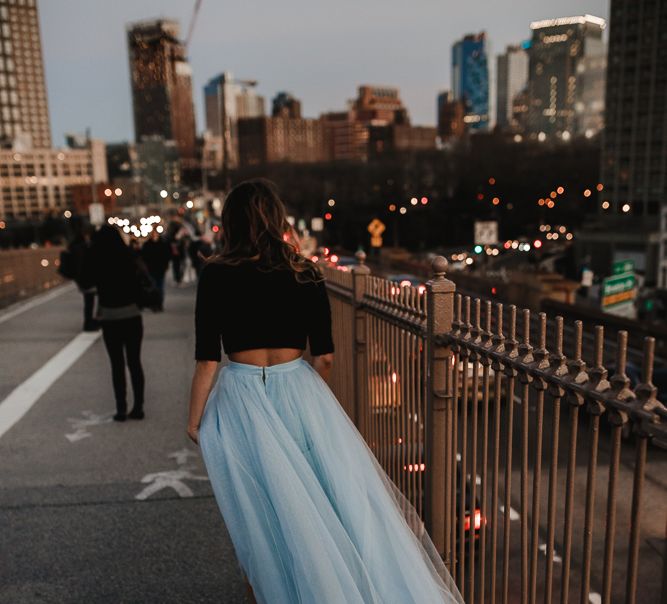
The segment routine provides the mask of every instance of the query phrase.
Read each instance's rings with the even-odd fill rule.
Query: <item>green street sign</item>
[[[636,280],[633,273],[626,273],[604,278],[602,285],[602,306],[603,308],[632,302],[636,296]]]
[[[635,268],[634,260],[621,260],[613,262],[612,267],[612,275],[621,275],[625,273],[629,273],[634,272]]]

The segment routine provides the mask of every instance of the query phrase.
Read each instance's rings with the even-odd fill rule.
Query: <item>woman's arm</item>
[[[321,354],[323,355],[314,356],[312,359],[312,365],[315,369],[325,381],[328,381],[333,363],[333,353]]]
[[[197,445],[199,437],[199,428],[206,403],[211,390],[218,365],[218,361],[209,361],[201,360],[196,362],[195,370],[192,381],[189,409],[189,416],[187,430],[188,435]]]

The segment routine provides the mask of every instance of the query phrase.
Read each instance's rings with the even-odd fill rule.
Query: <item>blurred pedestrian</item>
[[[117,421],[125,421],[127,417],[134,419],[144,419],[144,375],[140,358],[143,333],[143,326],[139,301],[141,293],[140,266],[130,247],[125,244],[119,230],[109,225],[104,225],[93,236],[91,248],[84,261],[83,280],[85,284],[95,286],[99,296],[98,317],[101,323],[104,341],[111,364],[113,385],[117,411],[113,419]],[[127,363],[130,374],[134,399],[134,405],[129,415],[127,411],[125,367]]]
[[[212,243],[209,237],[202,235],[201,237],[194,239],[190,242],[188,251],[191,263],[195,271],[198,280],[206,259],[212,255],[213,251]]]
[[[177,286],[182,283],[184,271],[184,265],[186,254],[186,250],[184,242],[182,238],[177,239],[173,239],[170,245],[171,249],[171,253],[172,275]]]
[[[87,286],[83,283],[82,276],[84,257],[89,253],[91,245],[91,238],[94,232],[94,226],[79,224],[76,229],[75,235],[65,251],[61,255],[60,260],[59,273],[66,278],[73,280],[83,295],[83,312],[84,316],[83,331],[97,331],[101,325],[94,319],[94,310],[96,291],[94,286]]]
[[[164,310],[164,301],[165,291],[164,287],[165,277],[171,257],[171,250],[169,245],[156,230],[152,230],[149,238],[143,245],[141,252],[141,256],[151,277],[160,293],[160,303],[157,310]]]

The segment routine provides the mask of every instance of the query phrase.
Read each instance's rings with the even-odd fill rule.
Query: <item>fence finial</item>
[[[446,272],[448,266],[448,262],[444,256],[438,255],[432,260],[431,267],[434,280],[444,280]]]
[[[366,253],[361,249],[360,249],[355,253],[355,257],[359,265],[364,265],[367,257]]]

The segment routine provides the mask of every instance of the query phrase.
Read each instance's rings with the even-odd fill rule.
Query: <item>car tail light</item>
[[[425,466],[424,462],[419,464],[415,463],[416,464],[409,464],[404,466],[404,470],[408,471],[409,472],[421,472],[425,471]]]
[[[474,512],[474,530],[480,530],[482,523],[482,519],[481,512],[478,508]],[[470,527],[471,523],[470,515],[466,515],[464,522],[464,531],[470,531]]]

